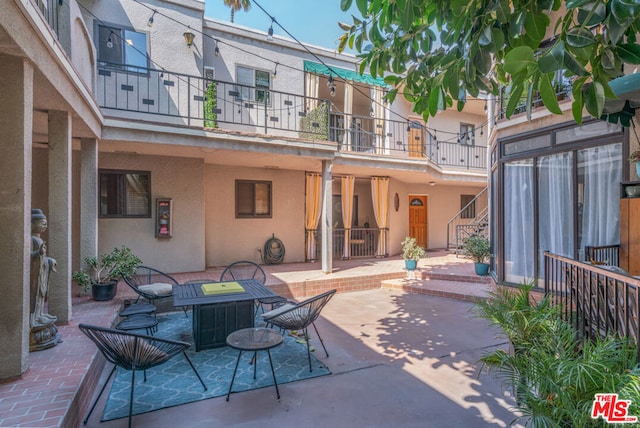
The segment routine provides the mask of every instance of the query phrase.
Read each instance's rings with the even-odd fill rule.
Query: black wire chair
[[[220,279],[221,282],[248,279],[253,279],[259,282],[260,284],[265,285],[266,281],[266,274],[260,266],[254,262],[250,261],[237,261],[227,266],[222,273]],[[272,305],[285,302],[286,298],[279,296],[257,298],[256,314],[258,310],[263,310],[263,305],[267,304]]]
[[[114,365],[106,381],[102,387],[89,412],[83,422],[86,426],[87,422],[117,367],[132,371],[129,411],[129,427],[131,427],[135,380],[135,370],[144,370],[144,379],[146,383],[146,370],[164,363],[176,355],[182,353],[206,392],[207,388],[185,351],[190,347],[190,343],[165,339],[107,328],[84,324],[80,324],[79,329],[93,341],[107,360]]]
[[[312,325],[328,358],[329,356],[323,341],[314,323],[319,316],[321,311],[337,291],[334,289],[308,299],[296,304],[292,303],[287,303],[261,315],[266,323],[278,327],[283,330],[293,330],[302,331],[306,342],[310,373],[312,370],[310,354],[309,336],[307,330],[308,326]]]
[[[139,266],[134,275],[127,277],[123,276],[123,280],[139,295],[134,304],[138,304],[141,297],[145,299],[151,304],[155,304],[156,300],[171,298],[173,295],[173,287],[179,285],[178,281],[168,274],[153,268],[145,266]],[[187,316],[187,307],[183,307],[183,310]]]

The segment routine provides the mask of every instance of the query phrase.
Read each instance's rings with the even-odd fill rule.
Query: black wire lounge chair
[[[164,363],[176,355],[182,353],[206,392],[207,387],[189,358],[184,351],[190,347],[189,343],[165,339],[107,328],[84,324],[80,324],[79,329],[93,341],[109,363],[115,364],[83,422],[86,426],[87,422],[117,367],[132,371],[131,378],[131,385],[128,426],[131,427],[135,380],[135,370],[144,370],[144,379],[146,383],[146,370]]]
[[[308,326],[312,325],[319,339],[327,357],[329,357],[328,353],[321,337],[314,323],[321,311],[337,291],[334,289],[321,294],[298,303],[287,303],[261,315],[266,323],[278,327],[283,330],[291,330],[302,331],[306,342],[310,372],[312,369],[310,356],[309,337],[307,330]]]

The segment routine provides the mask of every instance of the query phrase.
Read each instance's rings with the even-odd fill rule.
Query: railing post
[[[191,124],[191,77],[187,75],[187,88],[188,92],[187,97],[187,109],[188,111],[187,116],[187,120],[189,127]]]
[[[269,94],[266,90],[265,92],[264,101],[264,130],[265,136],[268,132],[267,119],[268,119],[267,108],[267,99]]]

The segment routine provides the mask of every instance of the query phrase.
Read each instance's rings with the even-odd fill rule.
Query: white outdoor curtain
[[[533,197],[533,159],[528,159],[521,161],[509,163],[504,165],[504,227],[505,277],[506,281],[517,283],[534,279],[534,268]]]
[[[316,244],[315,233],[319,221],[321,210],[322,175],[315,173],[306,173],[306,179],[305,202],[306,213],[305,211],[305,225],[307,236],[306,259],[309,260],[315,260],[316,256]]]
[[[352,134],[351,136],[352,129],[351,129],[353,120],[352,115],[353,93],[353,85],[349,82],[345,82],[344,87],[344,104],[343,108],[344,118],[344,134],[343,149],[347,150],[351,150],[352,142]]]
[[[306,87],[306,94],[307,98],[306,103],[307,113],[308,113],[315,109],[318,103],[317,100],[319,92],[319,88],[320,76],[315,74],[306,73],[306,79],[305,83]]]
[[[386,228],[388,227],[388,199],[389,177],[371,177],[371,183],[372,199],[375,218],[379,229],[379,233],[376,257],[384,257],[387,253],[386,244],[387,246]]]
[[[379,86],[374,86],[371,90],[371,97],[373,101],[374,125],[375,129],[376,142],[375,153],[383,153],[384,139],[385,132],[384,131],[384,121],[385,111],[383,103],[383,88]]]
[[[620,215],[619,206],[619,184],[622,179],[622,144],[618,143],[613,145],[603,146],[578,151],[578,175],[584,179],[584,193],[583,200],[581,237],[579,251],[583,251],[585,246],[597,246],[618,244],[620,239],[619,228]]]
[[[341,195],[342,217],[344,228],[344,238],[343,259],[350,259],[350,240],[352,220],[355,176],[343,176],[341,182]]]
[[[539,278],[544,277],[544,251],[549,251],[555,254],[574,258],[574,217],[573,210],[574,204],[573,152],[559,154],[540,157],[538,161],[538,197],[539,225]]]

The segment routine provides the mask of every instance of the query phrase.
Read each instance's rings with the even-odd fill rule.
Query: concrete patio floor
[[[132,424],[137,427],[273,426],[284,427],[457,427],[508,426],[515,416],[509,410],[511,399],[491,374],[478,374],[478,358],[486,351],[505,345],[485,323],[471,314],[472,302],[485,295],[492,286],[489,279],[475,276],[472,262],[443,251],[435,251],[420,262],[416,280],[408,280],[400,258],[335,261],[332,274],[321,273],[319,262],[264,266],[268,276],[267,285],[279,293],[300,299],[324,289],[338,288],[339,292],[328,304],[317,323],[330,355],[327,359],[312,331],[316,356],[330,368],[332,375],[281,385],[281,401],[276,399],[273,387],[233,394],[229,403],[221,397],[135,416]],[[124,301],[136,296],[123,284],[112,302],[95,302],[84,296],[74,296],[72,322],[59,326],[64,342],[53,348],[30,354],[28,371],[19,378],[0,383],[0,427],[77,427],[110,369],[94,345],[76,328],[80,322],[112,326]],[[127,418],[99,423],[104,405],[104,396],[86,426],[107,428],[127,426]],[[206,271],[174,275],[181,282],[194,278],[218,278],[222,268],[211,268]]]
[[[451,299],[380,288],[379,289],[338,294],[329,302],[317,324],[330,355],[327,359],[313,333],[315,356],[330,368],[332,375],[280,385],[281,400],[277,401],[274,388],[267,388],[232,394],[229,402],[220,397],[135,416],[132,423],[137,427],[209,427],[214,426],[273,427],[507,427],[514,418],[509,408],[512,400],[491,375],[482,374],[478,377],[478,359],[484,352],[504,345],[482,319],[476,319],[470,311],[473,304]],[[102,399],[87,426],[107,428],[126,427],[127,419],[99,423],[104,401]]]

